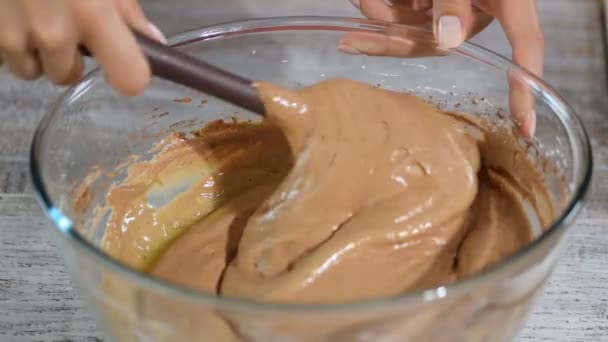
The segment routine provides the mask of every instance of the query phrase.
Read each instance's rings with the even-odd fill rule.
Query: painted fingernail
[[[337,47],[338,50],[344,53],[354,55],[360,55],[361,53],[362,52],[353,47],[342,43],[339,43]]]
[[[360,0],[349,0],[350,3],[357,8],[360,9]]]
[[[153,36],[156,39],[160,42],[164,44],[167,44],[167,40],[165,36],[160,30],[157,26],[151,23],[148,23],[148,27],[149,31]]]
[[[439,47],[447,49],[454,48],[458,46],[463,42],[462,27],[460,20],[457,16],[441,16],[438,21],[438,27],[437,31],[438,35],[437,39],[438,41]]]

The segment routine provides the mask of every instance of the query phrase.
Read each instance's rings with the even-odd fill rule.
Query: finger
[[[431,24],[433,16],[432,11],[433,4],[432,0],[394,0],[390,2],[393,14],[393,22],[410,25],[414,25],[419,26],[423,25],[425,26]]]
[[[542,75],[543,64],[544,60],[544,39],[534,0],[521,0],[516,2],[508,1],[496,1],[497,7],[495,14],[497,18],[504,30],[508,40],[512,47],[513,51],[513,59],[519,64],[538,76]]]
[[[435,0],[433,10],[434,23],[433,27],[438,44],[441,48],[448,49],[457,47],[464,41],[467,36],[466,28],[472,27],[472,4],[471,0]]]
[[[27,34],[27,28],[24,21],[21,18],[23,11],[21,7],[21,3],[13,0],[0,0],[0,8],[2,9],[0,12],[0,51],[7,51],[11,53],[17,53],[26,51],[28,47]]]
[[[115,0],[118,9],[120,14],[130,27],[141,33],[145,34],[149,37],[165,44],[168,42],[165,36],[158,28],[158,27],[147,19],[137,0]]]
[[[79,26],[83,28],[84,43],[90,50],[103,69],[107,80],[118,92],[124,95],[135,95],[145,88],[149,83],[151,76],[150,68],[130,29],[126,24],[112,3],[104,0],[89,0],[85,1],[77,1],[78,5],[76,9]]]
[[[516,5],[512,2],[498,1],[494,3],[497,19],[501,24],[512,47],[513,61],[538,76],[542,76],[544,52],[544,39],[534,0],[519,0]],[[528,78],[522,73],[514,71],[509,74],[510,88],[510,103],[512,115],[524,135],[530,138],[534,135],[536,124],[536,116],[534,108],[535,99],[531,91]]]
[[[411,6],[414,11],[427,11],[433,7],[433,3],[432,0],[412,0],[412,2]]]
[[[389,56],[406,58],[417,57],[439,56],[447,54],[446,50],[438,48],[435,42],[433,35],[420,30],[405,27],[393,26],[385,32],[352,32],[344,36],[340,41],[338,45],[338,49],[343,52],[351,54],[363,54],[373,56]],[[481,31],[490,24],[494,17],[477,9],[474,10],[468,37],[476,34]]]
[[[433,4],[433,0],[381,0],[389,6],[399,6],[404,8],[408,8],[415,11],[427,11],[432,8]],[[367,0],[349,0],[353,6],[361,10],[361,1],[365,2]]]
[[[430,6],[425,5],[424,0],[389,1],[385,0],[362,0],[359,7],[364,15],[370,19],[375,20],[411,25],[416,25],[420,26],[432,23],[432,15],[427,14],[432,5],[429,1]]]
[[[530,79],[525,73],[514,69],[509,71],[508,77],[509,83],[509,101],[511,116],[514,122],[519,128],[522,134],[523,135],[528,138],[532,138],[536,128],[535,98],[529,86]]]
[[[385,0],[360,0],[359,4],[355,1],[356,2],[350,1],[357,6],[366,17],[373,20],[392,22],[394,21],[392,3]]]
[[[466,39],[464,40],[468,40],[478,34],[491,24],[494,19],[494,17],[486,12],[474,6],[472,9],[472,17],[467,26],[464,27]]]
[[[0,0],[0,29],[0,57],[14,75],[20,78],[28,80],[37,78],[40,74],[40,67],[37,58],[28,41],[27,28],[23,19],[23,10],[21,2],[17,2],[9,0]]]
[[[343,52],[351,54],[363,54],[371,56],[387,56],[407,58],[445,55],[445,51],[437,48],[433,42],[432,37],[426,38],[422,38],[418,35],[372,32],[353,32],[345,35],[340,41],[338,45],[338,49]]]
[[[20,78],[24,80],[33,80],[40,77],[42,71],[37,57],[35,53],[29,50],[28,52],[16,54],[6,52],[2,52],[2,59],[9,69],[11,73]]]
[[[39,1],[35,0],[23,0],[24,7],[28,20],[33,43],[37,48],[42,69],[51,81],[58,84],[65,85],[75,82],[80,78],[83,68],[81,56],[77,52],[77,39],[76,28],[70,15],[70,11],[65,2],[54,0]]]
[[[430,10],[433,6],[433,0],[383,0],[376,2],[378,6],[382,5],[381,2],[382,2],[390,8],[397,9],[419,12],[426,11]],[[359,0],[350,0],[356,7],[360,8]],[[367,0],[362,0],[360,1],[364,2]],[[383,7],[378,7],[379,9]]]
[[[42,65],[42,69],[49,80],[58,85],[69,85],[78,81],[81,77],[83,73],[84,67],[82,56],[77,49],[77,45],[75,44],[62,49],[48,50],[42,50],[40,53],[40,60]]]

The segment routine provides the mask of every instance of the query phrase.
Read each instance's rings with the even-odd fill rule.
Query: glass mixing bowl
[[[201,93],[158,79],[141,95],[131,98],[119,97],[105,84],[100,71],[94,71],[66,92],[42,121],[35,135],[31,150],[31,171],[34,186],[43,207],[61,235],[64,253],[75,283],[97,318],[100,326],[109,339],[123,341],[144,340],[167,341],[205,340],[214,341],[414,341],[506,341],[516,335],[533,303],[556,264],[568,231],[581,208],[590,183],[592,166],[590,145],[584,129],[572,110],[551,87],[495,54],[470,42],[442,57],[392,58],[342,54],[336,48],[337,41],[347,32],[361,32],[399,35],[420,46],[432,47],[432,35],[422,30],[356,19],[320,18],[307,17],[256,20],[209,27],[184,33],[170,39],[171,44],[188,53],[250,78],[269,81],[289,87],[305,86],[330,77],[346,77],[367,82],[384,88],[415,93],[446,110],[456,110],[485,116],[501,124],[509,121],[509,76],[529,87],[535,99],[538,119],[535,141],[527,147],[530,154],[540,154],[545,160],[545,177],[559,213],[555,221],[530,244],[503,261],[475,276],[440,287],[384,299],[332,305],[272,304],[233,298],[220,298],[155,279],[112,260],[99,247],[107,217],[96,215],[110,185],[125,178],[118,165],[129,162],[134,154],[149,159],[151,147],[170,131],[187,132],[212,120],[233,117],[256,120],[256,116]]]

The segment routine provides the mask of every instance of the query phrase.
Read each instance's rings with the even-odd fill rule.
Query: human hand
[[[148,21],[136,0],[0,0],[0,64],[4,63],[14,75],[25,80],[34,79],[44,74],[54,83],[64,85],[72,83],[80,78],[83,68],[82,57],[78,51],[80,43],[90,50],[104,71],[107,81],[122,95],[133,95],[144,89],[149,82],[151,75],[150,68],[131,31],[136,30],[153,38],[164,42],[165,38],[159,30]]]
[[[544,41],[542,31],[537,14],[534,0],[392,0],[349,0],[371,19],[432,28],[438,46],[442,49],[453,48],[480,32],[491,23],[494,18],[500,23],[512,48],[513,61],[538,76],[542,75],[544,52]],[[421,49],[407,41],[381,34],[352,33],[347,35],[341,40],[339,47],[342,51],[350,53],[361,53],[371,55],[412,56],[414,51],[420,53]],[[514,120],[520,127],[522,133],[529,138],[533,136],[536,124],[536,118],[534,110],[534,98],[523,76],[513,72],[509,77],[510,91],[510,108]],[[433,51],[423,49],[426,54],[441,54],[446,52],[439,49]]]

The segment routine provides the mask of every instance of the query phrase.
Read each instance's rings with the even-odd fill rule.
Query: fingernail
[[[153,23],[148,23],[148,28],[150,32],[154,37],[156,39],[160,42],[164,44],[167,44],[167,40],[165,36],[156,25],[152,24]]]
[[[384,1],[387,5],[391,7],[393,6],[393,2],[390,0],[384,0]]]
[[[439,47],[446,49],[454,48],[458,46],[463,42],[462,33],[462,26],[460,20],[457,16],[441,16],[438,21],[438,31],[437,29],[438,37],[437,36]]]
[[[360,0],[349,0],[350,3],[357,8],[360,9]]]
[[[354,55],[360,55],[361,53],[362,52],[353,47],[342,43],[339,43],[337,47],[338,50],[344,53]]]

